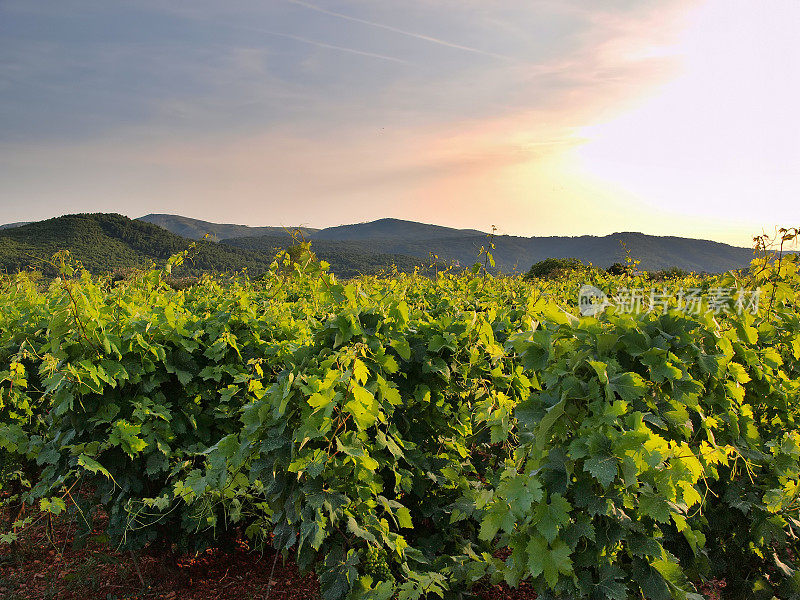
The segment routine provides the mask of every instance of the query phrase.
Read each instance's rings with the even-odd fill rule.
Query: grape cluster
[[[387,562],[387,554],[384,549],[373,546],[369,546],[367,549],[366,572],[378,581],[392,581],[394,578]]]

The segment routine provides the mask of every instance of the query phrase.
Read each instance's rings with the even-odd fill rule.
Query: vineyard
[[[101,513],[110,546],[184,556],[244,535],[253,549],[275,548],[305,572],[315,572],[323,600],[465,598],[482,582],[531,585],[541,598],[700,600],[704,581],[722,580],[729,598],[800,598],[800,401],[800,262],[795,255],[755,260],[750,271],[655,282],[633,271],[612,275],[594,268],[545,280],[495,276],[479,268],[470,273],[400,274],[340,281],[308,253],[281,253],[262,278],[204,276],[190,285],[174,285],[187,253],[174,256],[165,268],[136,272],[121,281],[91,275],[62,255],[59,276],[46,284],[24,273],[0,279],[0,496],[11,517],[0,532],[1,542],[13,546],[38,519],[70,514],[79,535],[87,535]],[[581,316],[578,293],[585,284],[616,295],[628,290],[657,288],[659,301],[635,312],[611,306],[593,316]],[[758,302],[745,310],[734,293],[720,301],[719,290],[759,290]],[[682,291],[692,288],[703,301],[686,311]]]

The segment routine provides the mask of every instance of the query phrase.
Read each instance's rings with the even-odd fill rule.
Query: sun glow
[[[762,3],[716,1],[701,6],[676,45],[659,49],[660,54],[676,57],[683,65],[680,75],[665,85],[640,106],[612,120],[579,129],[578,135],[589,141],[575,153],[585,171],[636,197],[640,201],[688,224],[695,219],[699,232],[709,227],[716,238],[725,237],[733,243],[745,243],[759,226],[769,229],[776,225],[792,225],[800,216],[800,120],[796,115],[800,100],[800,83],[793,73],[800,60],[796,34],[800,20],[800,4],[790,0]]]

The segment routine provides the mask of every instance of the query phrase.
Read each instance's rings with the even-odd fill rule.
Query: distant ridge
[[[749,266],[753,250],[712,241],[672,236],[655,236],[634,232],[619,232],[604,236],[564,236],[530,237],[499,235],[493,237],[495,248],[493,254],[498,268],[504,272],[525,271],[534,263],[549,257],[574,257],[604,268],[613,263],[625,260],[624,244],[643,269],[654,271],[674,267],[697,272],[722,272]],[[474,264],[481,247],[488,244],[487,233],[472,229],[458,229],[444,226],[384,217],[375,221],[318,229],[305,228],[304,234],[318,249],[333,252],[337,243],[346,244],[339,249],[353,257],[355,252],[367,254],[383,253],[416,257],[426,261],[432,253],[447,261],[456,261],[463,266]],[[285,229],[274,227],[249,227],[237,225],[222,225],[175,216],[148,215],[145,219],[150,219],[173,232],[183,235],[185,223],[201,224],[200,229],[206,231],[219,231],[217,239],[227,245],[251,249],[274,248],[279,238],[287,238]]]
[[[737,247],[718,242],[671,236],[655,236],[632,232],[621,232],[603,236],[569,236],[528,237],[497,235],[491,239],[495,246],[493,253],[497,268],[505,272],[524,272],[534,263],[549,257],[563,258],[572,257],[605,268],[616,262],[624,262],[627,248],[643,269],[653,271],[674,267],[697,272],[722,272],[748,266],[753,256],[753,249]],[[414,256],[425,260],[432,254],[448,261],[456,261],[462,266],[471,265],[477,260],[480,248],[489,244],[488,234],[474,230],[464,230],[395,219],[381,219],[377,221],[327,228],[309,234],[313,245],[347,244],[350,251],[359,248],[361,252],[382,252]],[[254,237],[225,239],[223,243],[253,249],[260,246]]]
[[[9,229],[18,227],[26,225],[27,225],[31,222],[16,222],[12,223],[4,224],[0,225],[0,230]]]
[[[170,214],[148,214],[135,220],[153,224],[186,238],[198,240],[208,235],[214,240],[220,240],[237,237],[270,235],[271,236],[290,236],[289,232],[298,228],[286,228],[274,226],[255,227],[233,224],[221,224]],[[318,230],[309,228],[300,228],[305,235]]]
[[[422,240],[448,237],[471,236],[485,236],[486,232],[470,229],[457,229],[443,226],[390,218],[384,218],[378,220],[356,224],[336,226],[318,230],[312,234],[312,239],[327,240],[351,240],[384,239]]]

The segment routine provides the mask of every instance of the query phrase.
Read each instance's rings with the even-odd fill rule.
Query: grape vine
[[[108,517],[108,539],[128,549],[198,550],[242,530],[255,546],[269,544],[319,576],[324,599],[465,598],[479,581],[531,582],[542,598],[699,600],[698,586],[710,578],[725,578],[731,597],[800,597],[797,538],[800,533],[800,437],[797,426],[800,385],[800,262],[794,254],[756,259],[750,272],[685,278],[671,284],[703,289],[761,287],[766,306],[754,313],[727,309],[689,314],[671,303],[633,315],[610,308],[594,317],[578,316],[578,291],[585,283],[612,292],[648,283],[637,273],[612,274],[590,269],[556,279],[540,280],[446,271],[432,277],[399,274],[339,281],[303,246],[292,255],[280,254],[264,277],[203,277],[189,286],[169,286],[170,272],[180,269],[186,254],[174,256],[165,269],[140,272],[123,281],[91,276],[64,257],[60,276],[46,284],[22,273],[0,278],[0,484],[14,510],[0,540],[12,543],[36,513],[22,509],[33,504],[45,512],[81,511],[77,524],[87,534],[100,510]]]

